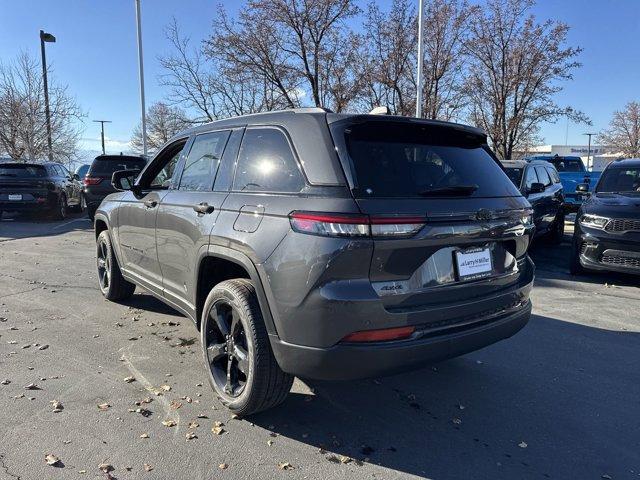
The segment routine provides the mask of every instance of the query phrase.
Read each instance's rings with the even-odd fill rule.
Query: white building
[[[599,145],[592,145],[589,153],[589,149],[587,145],[544,145],[531,148],[525,152],[519,152],[520,156],[543,155],[576,156],[581,157],[584,164],[590,170],[599,171],[603,170],[606,165],[612,161],[621,157],[610,147]]]

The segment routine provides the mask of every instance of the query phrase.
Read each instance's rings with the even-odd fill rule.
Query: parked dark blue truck
[[[543,155],[524,158],[527,160],[543,160],[553,164],[558,172],[563,186],[565,201],[565,210],[573,212],[577,211],[585,197],[582,192],[576,192],[576,188],[578,184],[585,183],[589,185],[589,192],[592,192],[602,172],[591,172],[586,169],[581,157],[575,156]]]

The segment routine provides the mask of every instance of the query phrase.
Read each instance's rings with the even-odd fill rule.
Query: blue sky
[[[55,78],[66,84],[88,114],[82,145],[84,149],[99,150],[100,124],[92,123],[91,119],[108,119],[114,122],[106,125],[108,150],[115,152],[125,149],[132,130],[139,120],[139,104],[134,0],[99,1],[95,0],[26,0],[20,1],[0,0],[0,60],[7,61],[23,50],[39,56],[38,30],[43,29],[57,35],[57,44],[47,44],[47,59],[53,65]],[[586,131],[597,131],[606,126],[613,111],[622,108],[626,102],[640,99],[640,0],[539,0],[533,12],[541,19],[553,18],[571,24],[569,43],[585,49],[579,58],[584,66],[575,72],[575,81],[566,84],[565,89],[558,97],[559,103],[573,106],[585,112],[593,121],[593,127],[569,125],[568,144],[583,144],[586,140],[581,134]],[[168,0],[142,0],[142,9],[147,105],[164,97],[166,93],[158,84],[159,67],[157,57],[168,52],[163,30],[172,16],[176,17],[183,31],[196,42],[204,38],[211,30],[217,4],[223,3],[233,12],[240,1]],[[542,132],[547,143],[565,144],[566,123],[562,121],[555,125],[545,125]],[[386,5],[387,1],[380,0],[379,4]]]

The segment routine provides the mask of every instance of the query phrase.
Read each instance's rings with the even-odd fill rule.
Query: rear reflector
[[[96,185],[101,183],[103,179],[102,178],[90,177],[85,177],[83,180],[83,184],[86,186],[92,185]]]
[[[340,214],[313,212],[304,212],[294,211],[289,216],[291,225],[294,231],[301,233],[337,237],[403,237],[410,236],[416,233],[425,225],[426,221],[425,217],[405,216],[374,216],[354,214]]]
[[[411,326],[401,327],[385,329],[364,331],[355,332],[343,338],[342,342],[372,342],[387,341],[405,339],[411,336],[415,330],[415,327]]]

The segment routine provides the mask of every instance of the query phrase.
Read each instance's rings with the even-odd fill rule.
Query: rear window
[[[120,170],[142,170],[146,164],[145,160],[141,158],[118,156],[112,157],[99,157],[94,160],[90,168],[90,175],[110,175],[114,172]]]
[[[553,164],[558,172],[583,172],[584,170],[582,160],[578,157],[537,157],[537,159],[545,160]]]
[[[498,164],[484,148],[479,137],[453,128],[402,122],[387,122],[375,121],[343,126],[335,125],[331,130],[339,146],[343,138],[355,185],[354,194],[360,198],[375,197],[402,197],[455,196],[489,197],[520,196],[519,192]]]
[[[44,166],[36,165],[3,164],[0,164],[0,177],[21,178],[39,178],[48,176]]]

